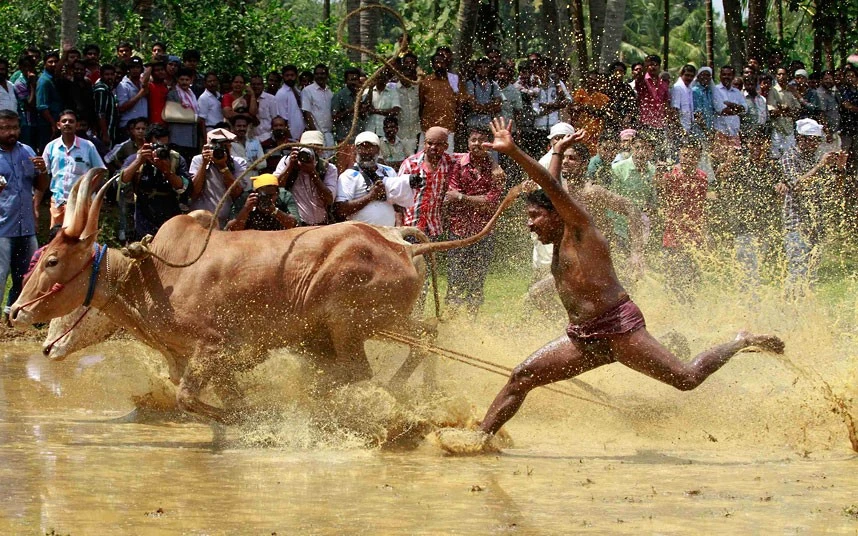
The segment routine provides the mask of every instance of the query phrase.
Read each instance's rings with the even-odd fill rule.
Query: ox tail
[[[430,243],[423,243],[414,245],[411,250],[413,256],[422,255],[426,255],[431,253],[469,246],[477,242],[487,236],[491,231],[502,213],[513,204],[522,191],[522,184],[518,184],[509,191],[492,217],[480,232],[472,236],[463,239]]]
[[[440,318],[440,300],[438,286],[436,266],[434,253],[430,251],[425,255],[427,262],[433,294],[434,306],[436,318]],[[414,238],[422,244],[429,244],[431,239],[417,227],[396,227],[395,230],[397,230],[403,239],[408,238]],[[415,257],[418,255],[411,255]]]

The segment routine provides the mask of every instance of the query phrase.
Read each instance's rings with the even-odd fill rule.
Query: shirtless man
[[[606,364],[617,362],[681,390],[694,389],[741,350],[752,346],[782,354],[785,345],[778,337],[740,332],[734,340],[705,351],[688,363],[682,362],[647,332],[642,314],[617,279],[606,240],[580,202],[574,198],[542,167],[517,147],[510,136],[509,123],[501,118],[493,120],[491,127],[495,138],[486,147],[511,156],[542,189],[527,195],[528,226],[542,242],[555,244],[551,268],[559,294],[570,320],[566,335],[551,342],[537,351],[516,368],[489,408],[480,426],[479,438],[480,448],[488,448],[489,441],[516,412],[532,389],[576,376]],[[438,435],[442,447],[447,448],[443,431]],[[552,160],[560,159],[556,152]]]
[[[581,203],[591,216],[594,226],[604,235],[613,235],[613,222],[608,216],[606,211],[610,210],[626,218],[628,222],[631,254],[628,259],[631,280],[638,280],[643,275],[643,250],[646,241],[645,226],[642,214],[632,201],[601,186],[590,183],[586,178],[585,173],[589,157],[589,150],[578,139],[585,137],[581,130],[578,135],[569,135],[557,141],[553,150],[562,155],[562,164],[559,158],[551,158],[548,169],[551,177],[561,177],[570,195]],[[555,289],[554,277],[550,275],[530,286],[528,293],[528,301],[544,310],[554,303]],[[531,180],[533,186],[532,191],[539,187]]]

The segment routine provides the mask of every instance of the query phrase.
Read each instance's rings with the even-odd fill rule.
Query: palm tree
[[[465,62],[471,58],[473,51],[473,46],[478,20],[480,0],[461,0],[459,4],[457,18],[457,33],[454,48],[454,55],[461,62]]]
[[[626,7],[626,0],[606,0],[605,5],[604,28],[601,38],[601,48],[599,55],[599,66],[603,68],[618,58],[618,54],[623,38]]]
[[[63,0],[62,4],[61,19],[61,40],[64,50],[72,48],[76,45],[79,20],[79,0]]]

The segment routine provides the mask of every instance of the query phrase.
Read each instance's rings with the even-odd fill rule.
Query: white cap
[[[800,135],[807,136],[824,137],[823,127],[815,120],[808,118],[796,120],[796,133]]]
[[[803,69],[797,69],[794,74],[794,77],[801,76],[808,78],[808,74],[807,70]]]
[[[551,127],[548,139],[553,139],[554,137],[574,134],[575,130],[573,126],[567,123],[563,122],[559,122]]]
[[[300,139],[300,144],[312,145],[325,146],[324,134],[320,131],[314,130],[310,130],[303,133]]]
[[[369,143],[378,147],[380,146],[380,137],[373,132],[369,131],[364,131],[357,135],[355,142],[355,146],[359,145],[363,143]]]
[[[217,128],[212,130],[207,133],[207,142],[211,142],[213,140],[218,139],[230,141],[234,140],[236,137],[233,133],[226,129],[221,128]]]

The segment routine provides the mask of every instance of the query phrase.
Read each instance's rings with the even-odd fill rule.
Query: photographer
[[[235,181],[245,171],[247,164],[243,158],[234,157],[230,153],[230,144],[235,138],[234,134],[222,128],[217,128],[207,134],[207,145],[203,146],[202,154],[195,156],[192,160],[190,167],[190,173],[192,177],[191,210],[206,210],[214,212],[223,194],[230,188],[230,196],[216,215],[221,229],[226,223],[234,200],[240,196],[245,189],[249,189],[249,184],[245,181],[240,185],[232,188]]]
[[[304,225],[321,225],[329,223],[328,210],[333,202],[337,187],[337,172],[335,166],[320,158],[319,150],[303,147],[294,149],[289,155],[281,159],[274,173],[278,178],[280,185],[292,193],[298,206],[300,217]],[[301,136],[300,143],[312,146],[324,147],[324,137],[320,131],[306,131]]]
[[[135,211],[135,231],[138,238],[151,234],[155,234],[161,225],[169,219],[181,213],[180,203],[184,194],[190,185],[187,163],[179,153],[169,149],[170,136],[168,128],[162,125],[154,124],[147,127],[144,143],[135,155],[131,155],[125,160],[121,174],[122,184],[131,186],[136,196]]]
[[[279,187],[277,177],[272,174],[263,174],[253,178],[253,191],[243,193],[241,197],[233,204],[232,217],[225,229],[229,231],[238,231],[247,229],[260,230],[284,230],[296,227],[299,223],[298,207],[292,195],[286,190]]]
[[[270,130],[270,137],[261,143],[263,153],[267,154],[272,151],[277,147],[289,141],[289,130],[287,121],[280,116],[276,116],[271,119]],[[284,156],[288,156],[291,152],[287,149],[281,149],[274,152],[267,157],[265,166],[262,173],[274,173],[279,163]]]
[[[410,175],[398,176],[396,171],[391,167],[379,164],[380,140],[374,132],[364,131],[356,137],[357,161],[353,167],[340,174],[334,211],[337,218],[360,221],[377,225],[394,226],[397,222],[397,208],[407,208],[413,205],[413,191],[409,183]]]

